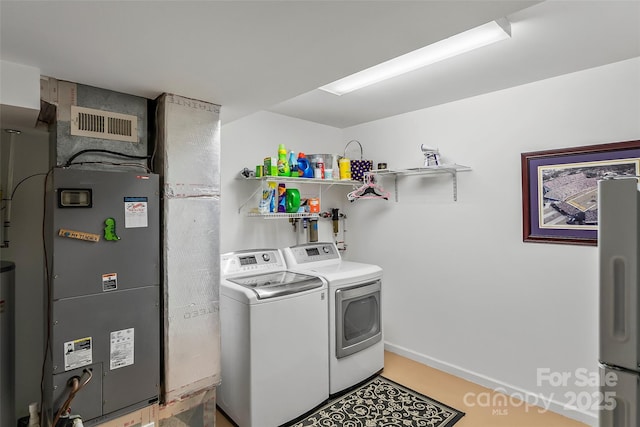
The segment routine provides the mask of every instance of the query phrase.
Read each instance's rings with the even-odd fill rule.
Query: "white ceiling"
[[[43,75],[153,99],[165,91],[222,105],[222,120],[226,123],[263,109],[340,128],[601,65],[640,56],[640,0],[614,1],[480,1],[302,1],[12,1],[0,0],[0,59],[39,68]],[[505,15],[511,21],[513,38],[338,98],[315,88],[367,67]]]

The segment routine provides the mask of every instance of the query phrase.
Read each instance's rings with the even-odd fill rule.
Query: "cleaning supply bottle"
[[[269,212],[272,213],[278,212],[278,202],[277,183],[275,182],[268,182],[269,195],[268,203],[269,201]]]
[[[299,176],[298,171],[298,164],[297,159],[294,152],[290,151],[289,153],[288,160],[290,171],[290,176],[294,177],[298,177]]]
[[[341,157],[338,162],[339,168],[339,176],[340,180],[351,180],[352,177],[351,174],[350,159],[343,157]]]
[[[278,151],[278,158],[277,162],[278,170],[278,176],[290,176],[290,169],[287,157],[287,152],[284,144],[279,144]]]
[[[304,152],[300,152],[298,156],[298,170],[299,176],[307,178],[313,178],[314,174],[313,169]]]
[[[278,186],[278,199],[277,212],[280,213],[285,213],[286,211],[286,184],[284,183],[279,183]]]

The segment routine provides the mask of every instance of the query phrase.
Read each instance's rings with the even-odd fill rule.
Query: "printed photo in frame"
[[[539,242],[596,246],[597,242],[597,181],[612,176],[640,176],[640,140],[620,142],[525,153],[521,153],[522,184],[523,242]]]

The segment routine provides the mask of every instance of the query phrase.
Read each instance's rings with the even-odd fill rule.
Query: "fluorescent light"
[[[373,84],[417,69],[425,66],[490,44],[511,37],[510,23],[504,18],[499,19],[469,30],[374,66],[319,88],[325,91],[339,96]]]

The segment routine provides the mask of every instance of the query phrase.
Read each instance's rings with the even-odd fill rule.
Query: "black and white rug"
[[[449,427],[455,424],[462,417],[464,413],[396,383],[381,376],[376,376],[365,384],[346,394],[328,403],[309,416],[293,424],[292,427],[306,427],[310,426],[327,427],[365,427],[392,426],[411,427],[415,426],[428,427]]]

